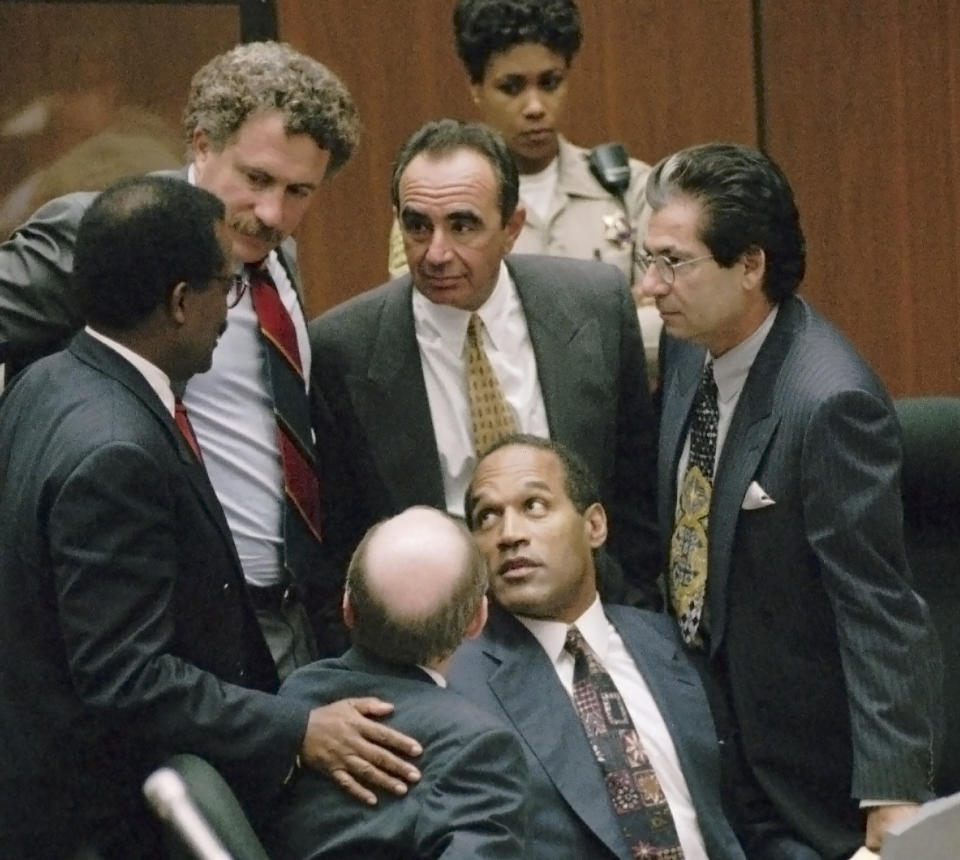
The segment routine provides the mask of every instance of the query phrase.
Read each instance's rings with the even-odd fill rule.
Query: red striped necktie
[[[274,282],[264,266],[247,266],[251,298],[257,316],[265,350],[265,357],[277,426],[276,436],[283,469],[285,506],[283,520],[285,565],[293,576],[306,582],[315,571],[310,569],[320,537],[320,491],[312,436],[309,400],[306,391],[302,362],[293,321],[281,300]]]

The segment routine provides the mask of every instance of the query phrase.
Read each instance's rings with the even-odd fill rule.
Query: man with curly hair
[[[320,63],[281,43],[263,42],[238,46],[216,57],[198,71],[192,80],[182,123],[191,164],[177,176],[217,195],[226,205],[226,221],[234,259],[245,266],[244,283],[258,269],[270,276],[295,333],[303,379],[309,379],[310,358],[294,244],[289,238],[303,218],[323,180],[335,174],[349,158],[357,142],[359,125],[354,101],[340,80]],[[250,291],[243,291],[230,311],[228,328],[215,353],[211,370],[194,378],[182,393],[209,472],[239,552],[252,599],[281,676],[317,656],[317,649],[299,596],[322,567],[315,524],[289,515],[271,385],[270,347],[262,336]],[[77,223],[95,195],[84,193],[64,196],[45,205],[0,248],[0,362],[7,361],[9,371],[61,346],[84,321],[69,287]],[[293,405],[302,411],[309,436],[308,390],[304,382]],[[312,439],[300,437],[301,454],[312,460]]]

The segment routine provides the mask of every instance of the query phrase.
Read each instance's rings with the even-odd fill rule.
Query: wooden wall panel
[[[795,188],[808,241],[809,267],[803,292],[854,340],[894,394],[960,394],[960,6],[950,0],[876,0],[868,4],[849,0],[827,4],[770,2],[763,2],[763,66],[767,149],[785,168]]]
[[[193,73],[211,57],[237,42],[240,33],[238,8],[224,5],[152,5],[115,3],[19,2],[0,5],[0,238],[32,210],[8,205],[7,195],[15,188],[27,189],[25,180],[92,136],[107,129],[126,138],[147,137],[153,142],[136,150],[116,143],[96,152],[122,156],[124,164],[144,169],[181,165],[185,149],[179,125],[188,85]],[[112,168],[93,164],[85,157],[58,166],[55,177],[47,176],[47,190],[74,190],[69,184],[111,175]],[[23,121],[33,115],[34,129],[24,128]],[[26,206],[32,197],[24,194]],[[7,224],[7,212],[14,221]]]
[[[300,231],[301,257],[307,277],[310,310],[316,313],[386,279],[386,246],[390,223],[389,180],[390,164],[404,138],[424,121],[446,115],[475,118],[465,74],[453,48],[450,0],[277,0],[280,37],[326,63],[342,77],[358,102],[365,130],[358,154],[324,190]],[[748,0],[726,0],[719,14],[714,5],[691,0],[579,0],[586,39],[573,67],[567,134],[574,141],[588,146],[607,140],[622,140],[633,155],[651,162],[686,144],[719,138],[755,143],[754,91],[750,5]]]

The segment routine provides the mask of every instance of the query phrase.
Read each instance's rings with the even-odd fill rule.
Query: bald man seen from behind
[[[520,744],[508,727],[446,688],[445,674],[450,658],[463,639],[478,635],[487,619],[487,565],[465,528],[455,519],[430,507],[414,507],[369,529],[350,561],[343,604],[344,619],[351,632],[352,646],[341,658],[319,661],[293,672],[281,689],[281,695],[304,704],[334,701],[355,696],[382,695],[396,705],[387,723],[418,738],[424,750],[418,762],[423,778],[402,797],[384,797],[379,806],[366,806],[348,798],[329,780],[301,772],[273,815],[265,835],[273,857],[303,860],[318,858],[443,858],[447,860],[506,860],[523,857],[528,776]]]

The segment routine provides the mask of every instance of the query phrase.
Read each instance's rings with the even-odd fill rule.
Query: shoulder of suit
[[[511,254],[506,259],[509,271],[519,291],[543,289],[550,290],[555,297],[559,295],[558,282],[561,290],[570,291],[579,298],[598,299],[603,295],[618,295],[626,286],[626,280],[616,267],[602,262],[567,257],[526,254]]]
[[[614,625],[622,637],[626,633],[634,632],[642,635],[646,634],[659,640],[669,647],[676,647],[679,643],[676,621],[668,614],[634,607],[615,605],[604,605],[604,610],[608,618]]]
[[[403,276],[356,295],[333,307],[314,319],[310,324],[311,333],[320,332],[333,338],[346,333],[346,329],[358,326],[372,325],[377,321],[385,306],[393,302],[398,302],[402,304],[404,297],[409,298],[412,289],[408,276]]]

